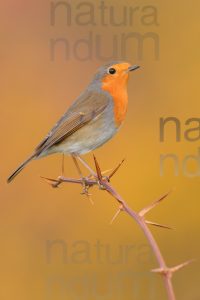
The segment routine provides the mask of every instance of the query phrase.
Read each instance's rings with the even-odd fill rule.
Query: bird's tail
[[[36,155],[34,154],[32,155],[19,166],[12,174],[12,176],[11,174],[7,180],[7,183],[10,183],[23,169],[30,161],[34,159]]]

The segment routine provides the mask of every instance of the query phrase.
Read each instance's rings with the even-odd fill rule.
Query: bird
[[[10,183],[24,168],[30,162],[55,153],[61,153],[65,155],[70,155],[74,157],[79,157],[101,146],[111,139],[119,130],[124,122],[127,111],[128,99],[127,85],[130,72],[138,69],[139,65],[133,65],[127,62],[121,61],[112,61],[100,67],[95,74],[91,82],[75,101],[71,105],[65,113],[35,149],[31,155],[8,177],[7,182]]]

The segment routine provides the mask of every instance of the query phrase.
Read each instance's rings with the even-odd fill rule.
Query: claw
[[[87,182],[86,178],[83,177],[82,179],[83,191],[82,190],[81,195],[86,195],[87,199],[88,198],[92,205],[94,205],[94,203],[91,197],[93,195],[89,193],[89,190],[91,186],[88,185]]]

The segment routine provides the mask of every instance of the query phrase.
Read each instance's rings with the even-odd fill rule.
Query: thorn
[[[93,156],[94,160],[97,173],[97,176],[100,183],[102,182],[102,175],[100,167],[94,154]]]
[[[121,212],[121,210],[119,209],[111,220],[110,223],[111,226],[115,220],[119,215]]]
[[[112,169],[111,169],[107,170],[101,172],[102,176],[103,177],[108,179],[108,180],[110,179],[106,176],[103,176],[112,171]],[[93,174],[90,174],[86,177],[89,179],[95,180],[96,179]]]
[[[109,170],[102,171],[102,175],[104,175],[112,171],[112,169],[107,169]]]
[[[160,204],[163,200],[167,198],[171,192],[171,191],[167,193],[151,204],[145,208],[140,211],[139,214],[141,217],[144,217],[147,213]]]
[[[92,206],[93,204],[94,206],[94,201],[92,199],[92,194],[91,194],[87,192],[82,192],[81,195],[85,195],[90,202]]]
[[[92,198],[92,195],[90,194],[88,194],[87,197],[90,202],[92,206],[94,206],[94,202]]]
[[[109,179],[111,179],[119,169],[122,165],[124,163],[125,159],[124,158],[112,172],[109,176]]]
[[[90,193],[88,196],[88,200],[89,200],[92,206],[94,206],[94,201],[92,199],[92,195]]]
[[[153,222],[149,221],[144,220],[146,221],[145,222],[146,224],[158,227],[166,229],[169,229],[171,230],[174,229],[168,226]]]
[[[195,259],[191,259],[191,260],[185,262],[177,266],[171,268],[171,272],[174,273],[189,265],[195,261]]]
[[[58,188],[58,187],[62,182],[60,178],[56,179],[58,180],[54,179],[48,178],[40,176],[42,179],[43,179],[50,185],[54,188]]]
[[[196,260],[194,259],[192,260],[190,260],[177,266],[170,268],[160,268],[151,270],[151,272],[158,273],[162,275],[163,275],[167,276],[165,275],[172,277],[173,274],[178,271],[187,266]]]
[[[45,180],[53,182],[57,182],[57,180],[45,177],[41,176],[39,177]]]
[[[123,205],[121,205],[116,213],[110,222],[110,225],[112,225],[115,220],[119,215],[122,211],[124,211]]]

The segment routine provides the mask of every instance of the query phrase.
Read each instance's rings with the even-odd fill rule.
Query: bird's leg
[[[99,187],[99,189],[105,189],[102,185],[99,179],[99,176],[97,170],[96,171],[96,172],[91,168],[83,158],[78,155],[76,156],[83,165],[89,170],[91,175],[88,177],[93,177],[96,181]],[[124,159],[123,159],[114,170],[107,170],[103,172],[101,170],[101,179],[104,180],[108,182],[110,182],[111,179],[119,169],[123,163],[124,161]],[[111,171],[112,171],[110,175],[106,176],[106,173],[110,172]]]
[[[59,177],[56,179],[44,178],[53,188],[57,188],[63,183],[64,173],[64,153],[62,156],[61,171],[61,176],[57,176]]]
[[[83,190],[82,194],[86,195],[90,201],[92,205],[93,203],[93,202],[91,198],[91,193],[90,195],[89,190],[90,186],[87,183],[87,181],[85,177],[84,177],[79,165],[77,160],[77,156],[73,154],[72,157],[73,160],[77,170],[82,181],[83,185]]]
[[[65,168],[64,164],[65,160],[65,157],[63,152],[62,159],[62,173],[61,173],[64,178]]]
[[[57,183],[55,182],[53,185],[53,187],[57,187],[56,188],[63,182],[64,174],[64,170],[65,172],[64,167],[64,163],[65,157],[63,152],[62,156],[61,169],[61,176],[58,177],[56,181],[57,181]]]
[[[77,157],[81,163],[86,167],[84,168],[87,168],[93,177],[94,176],[96,179],[97,177],[97,175],[95,171],[93,171],[93,170],[86,162],[83,158],[78,155],[77,156]]]
[[[81,177],[82,180],[84,177],[81,170],[76,158],[77,157],[73,154],[72,153],[72,158],[78,172],[80,177]]]

